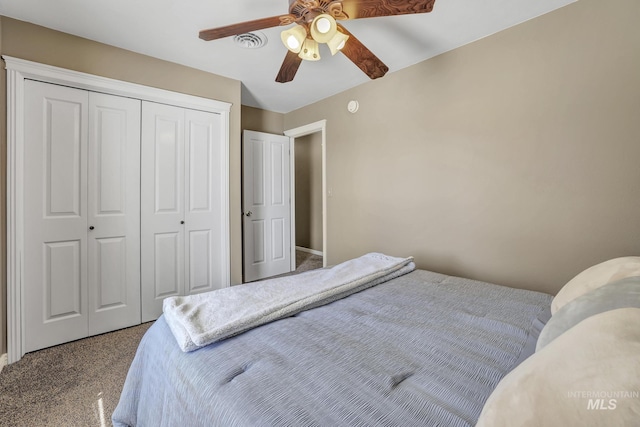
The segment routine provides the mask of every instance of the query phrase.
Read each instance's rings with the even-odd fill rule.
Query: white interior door
[[[142,114],[141,212],[141,271],[142,321],[155,320],[162,312],[162,302],[165,297],[184,294],[184,225],[185,221],[184,200],[184,130],[185,114],[183,108],[143,101]]]
[[[89,93],[88,188],[88,285],[89,307],[89,336],[139,324],[141,319],[140,312],[140,118],[141,100],[96,93]]]
[[[29,118],[24,127],[24,200],[24,277],[23,296],[25,328],[23,350],[27,352],[85,337],[88,333],[86,246],[87,242],[87,159],[88,91],[25,80],[25,117]]]
[[[243,248],[244,280],[248,282],[289,272],[291,268],[290,162],[290,137],[245,130],[243,134]]]
[[[223,164],[226,160],[223,154],[224,147],[220,140],[222,121],[220,114],[191,110],[185,110],[186,133],[185,138],[186,161],[185,172],[185,222],[184,226],[185,238],[185,266],[187,275],[185,279],[185,294],[201,293],[227,286],[226,267],[222,265],[226,251],[226,240],[223,236],[227,232],[223,221],[220,202],[224,184],[220,171],[226,169]]]

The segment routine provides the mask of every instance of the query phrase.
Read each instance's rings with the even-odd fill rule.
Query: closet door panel
[[[140,297],[140,121],[141,101],[128,98],[96,93],[89,93],[89,136],[88,157],[89,161],[88,178],[88,241],[89,334],[93,335],[138,324],[141,320]]]
[[[86,91],[26,80],[24,103],[26,121],[24,128],[24,248],[24,320],[25,328],[23,350],[28,352],[84,337],[88,331],[86,248],[87,240],[86,184],[87,166],[86,160],[88,111],[88,95]]]
[[[182,271],[180,267],[182,255],[182,235],[178,232],[172,232],[168,233],[156,233],[154,237],[155,238],[153,251],[154,255],[154,298],[164,298],[168,296],[177,295],[181,292],[179,285],[182,281]]]
[[[183,122],[181,111],[175,111],[176,117],[156,116],[154,124],[154,151],[153,166],[154,174],[153,178],[155,202],[155,214],[175,213],[180,214],[182,210],[183,198],[182,189],[183,181],[182,177],[183,169],[182,165],[183,159],[183,140],[182,136]]]
[[[191,294],[201,292],[209,291],[214,289],[214,283],[211,258],[212,246],[211,230],[193,230],[188,232],[188,241],[189,273],[188,282],[189,286],[188,293]]]
[[[82,277],[80,240],[70,241],[49,242],[44,244],[44,252],[43,256],[45,273],[44,278],[44,322],[51,322],[60,319],[78,317],[82,315]]]
[[[124,308],[130,299],[127,294],[127,253],[126,249],[127,241],[125,237],[117,237],[113,238],[103,238],[95,239],[94,245],[95,253],[93,257],[95,271],[93,295],[94,311],[93,316],[105,310],[114,310]],[[135,319],[132,324],[136,324]],[[94,330],[97,325],[93,325]]]
[[[223,158],[223,148],[221,138],[221,117],[217,114],[191,110],[185,110],[186,124],[186,194],[185,234],[187,241],[185,245],[185,262],[188,269],[186,294],[191,294],[209,291],[226,286],[225,279],[221,276],[223,269],[221,263],[225,249],[222,245],[224,229],[219,202],[213,202],[220,200],[223,183],[220,171],[224,169],[222,164]]]
[[[184,280],[184,175],[184,109],[176,107],[143,101],[142,114],[141,208],[142,304],[142,321],[155,320],[162,312],[162,300],[168,296],[184,294]]]

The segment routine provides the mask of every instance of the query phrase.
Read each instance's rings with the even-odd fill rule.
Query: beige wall
[[[299,138],[295,138],[295,207],[296,245],[318,251],[323,251],[322,214],[322,135],[319,131]]]
[[[231,279],[233,284],[241,282],[241,235],[240,212],[240,149],[241,91],[240,82],[109,46],[5,17],[0,19],[1,30],[0,37],[0,50],[2,54],[55,66],[164,89],[233,103],[230,118],[230,201],[231,243]],[[2,255],[6,249],[5,211],[6,195],[4,181],[6,170],[6,114],[2,114],[2,132],[0,132],[0,147],[2,170],[0,174],[2,182],[0,189],[0,215],[2,215]],[[6,352],[6,281],[5,256],[3,255],[2,277],[0,315],[1,328],[0,353]],[[6,104],[5,87],[6,75],[3,68],[1,83],[0,104],[4,110]]]
[[[330,264],[370,251],[415,256],[419,267],[503,284],[555,293],[573,275],[590,265],[609,258],[631,254],[640,255],[640,127],[640,3],[636,0],[611,0],[604,6],[599,0],[582,0],[556,11],[432,59],[285,115],[285,129],[327,118],[328,187],[334,195],[328,198],[328,251]],[[350,98],[360,101],[360,111],[352,115],[345,109]]]
[[[249,130],[277,134],[283,134],[284,130],[284,114],[260,109],[253,107],[242,105],[241,109],[242,113],[241,126],[242,130]]]

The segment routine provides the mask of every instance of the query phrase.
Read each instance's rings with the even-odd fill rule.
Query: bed
[[[143,338],[131,367],[118,405],[112,419],[115,426],[342,426],[414,426],[475,426],[488,398],[501,379],[534,353],[539,333],[550,317],[551,295],[517,289],[421,270],[415,270],[322,305],[286,316],[192,351],[183,352],[164,315],[155,322]]]

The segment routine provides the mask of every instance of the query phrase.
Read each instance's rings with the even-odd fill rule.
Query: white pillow
[[[629,277],[603,286],[576,298],[560,308],[549,320],[541,331],[536,344],[536,351],[539,351],[559,336],[577,324],[591,316],[607,311],[622,308],[631,307],[640,308],[640,277]]]
[[[476,427],[545,426],[638,426],[640,410],[640,327],[640,308],[622,308],[601,313],[584,320],[554,340],[538,352],[531,356],[502,379],[485,404]]]
[[[629,277],[640,276],[640,257],[620,257],[593,266],[581,272],[568,282],[558,293],[553,300],[551,306],[551,313],[553,314],[563,306],[572,300],[591,291],[592,290],[618,280]]]

